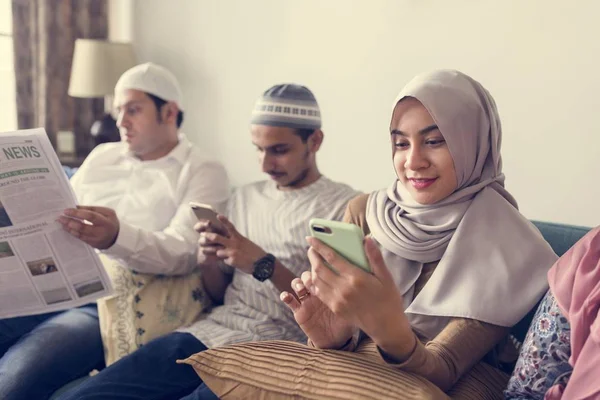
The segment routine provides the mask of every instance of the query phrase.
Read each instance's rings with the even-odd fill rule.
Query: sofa
[[[592,228],[571,225],[537,221],[532,221],[540,231],[545,239],[551,246],[555,253],[560,257],[576,243],[580,239]],[[536,310],[537,305],[513,328],[513,335],[522,343]]]
[[[590,231],[591,228],[571,225],[539,221],[533,221],[533,223],[540,231],[545,239],[559,257],[566,253],[574,244]],[[508,383],[510,376],[498,370],[493,369],[492,373],[486,376],[486,372],[492,371],[492,367],[487,371],[481,371],[485,377],[485,381],[490,383],[491,386],[489,392],[484,395],[469,395],[469,390],[456,390],[453,388],[449,393],[451,398],[456,399],[505,399],[502,392]],[[511,333],[521,344],[524,340],[539,304],[539,301],[521,321],[514,326]]]
[[[549,243],[558,256],[561,256],[590,230],[590,228],[578,226],[538,221],[533,221],[544,237]],[[491,386],[488,393],[479,398],[503,398],[502,394],[502,390],[508,381],[509,375],[497,371],[497,373],[492,373],[489,380]],[[512,333],[515,338],[521,342],[523,341],[536,310],[537,305],[513,328]],[[456,390],[452,389],[449,394],[452,398],[463,399],[478,398],[477,395],[473,397],[467,394],[469,391],[470,382],[458,382],[462,387]],[[70,383],[56,392],[50,400],[54,400],[61,393],[75,386],[86,378],[82,378],[78,380]]]
[[[532,221],[542,234],[545,239],[559,257],[565,253],[592,228],[572,225],[537,221]],[[530,311],[518,324],[513,327],[511,333],[518,341],[522,343],[527,333],[535,313],[538,307],[539,303],[530,310]],[[497,371],[490,380],[495,386],[487,398],[491,398],[504,399],[502,391],[508,383],[509,375]],[[453,398],[472,398],[469,396],[465,396],[464,392],[459,396],[450,396]]]

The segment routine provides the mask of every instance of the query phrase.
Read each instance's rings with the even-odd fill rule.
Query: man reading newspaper
[[[63,234],[74,236],[100,251],[117,291],[120,284],[122,296],[104,301],[105,312],[118,311],[116,324],[134,319],[145,322],[145,313],[133,307],[146,301],[136,294],[130,304],[127,294],[161,282],[176,281],[195,274],[197,233],[192,229],[196,221],[188,205],[189,201],[207,203],[220,210],[229,194],[227,175],[221,164],[210,159],[179,132],[184,110],[181,91],[175,77],[163,67],[150,63],[139,65],[124,73],[115,87],[115,102],[122,141],[118,143],[105,143],[95,148],[72,179],[73,190],[82,206],[67,209],[57,221],[64,226]],[[0,320],[0,399],[47,399],[58,387],[103,365],[104,355],[98,310],[96,303],[60,312]],[[166,295],[161,310],[166,324],[179,321],[176,308],[171,304],[172,298]],[[187,294],[196,310],[202,310],[202,294],[191,290]],[[134,344],[126,351],[134,351],[138,338],[122,338],[124,344]],[[40,263],[33,269],[41,274],[53,267]],[[137,332],[124,331],[124,335],[145,335],[144,329],[138,328]],[[107,332],[122,331],[109,326]]]

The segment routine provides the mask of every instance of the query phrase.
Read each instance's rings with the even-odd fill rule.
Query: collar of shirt
[[[316,181],[307,186],[298,189],[284,190],[280,190],[275,182],[271,180],[266,180],[266,188],[265,188],[272,198],[277,199],[286,199],[303,197],[312,193],[316,193],[325,188],[331,183],[325,176],[321,175]]]
[[[158,159],[154,160],[146,161],[142,161],[129,151],[125,146],[123,147],[122,156],[130,161],[140,163],[144,162],[153,163],[159,163],[172,160],[176,161],[180,164],[183,165],[187,159],[188,154],[192,146],[185,134],[180,132],[178,135],[178,144],[166,155]]]

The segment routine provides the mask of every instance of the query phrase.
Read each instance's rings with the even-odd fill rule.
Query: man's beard
[[[295,187],[299,185],[305,180],[309,173],[311,167],[307,167],[298,174],[296,178],[295,178],[290,182],[284,185],[280,185],[283,187],[291,188]],[[308,158],[310,153],[308,149],[307,148],[304,156],[304,160],[305,162]]]
[[[284,185],[281,185],[282,187],[286,187],[290,188],[291,187],[295,187],[301,184],[306,178],[309,172],[309,168],[306,168],[294,179],[290,182]]]

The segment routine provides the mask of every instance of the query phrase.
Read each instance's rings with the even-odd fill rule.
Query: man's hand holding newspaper
[[[106,249],[112,246],[115,242],[117,238],[119,230],[119,220],[114,210],[106,207],[90,206],[77,206],[77,208],[71,208],[64,210],[63,216],[59,217],[58,221],[67,232],[91,246],[98,249]]]

